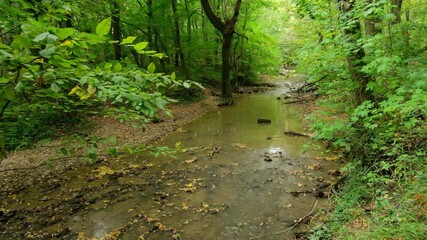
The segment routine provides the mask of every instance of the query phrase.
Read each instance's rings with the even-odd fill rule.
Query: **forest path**
[[[299,106],[285,105],[279,97],[294,83],[290,80],[279,82],[280,87],[266,92],[254,94],[241,94],[232,106],[213,111],[179,129],[160,142],[159,146],[181,147],[185,149],[174,158],[168,157],[155,158],[143,156],[128,157],[92,166],[79,166],[41,184],[37,184],[23,192],[11,195],[4,199],[2,208],[8,209],[9,217],[0,216],[0,220],[16,218],[16,222],[8,222],[8,227],[0,232],[6,238],[32,237],[45,238],[88,239],[93,237],[101,239],[174,239],[294,239],[294,233],[305,230],[306,226],[302,224],[287,231],[299,218],[304,217],[316,201],[317,209],[327,204],[327,199],[316,199],[310,191],[334,180],[327,172],[339,168],[341,164],[331,161],[325,161],[321,146],[313,145],[303,154],[304,144],[314,144],[309,138],[284,135],[284,131],[305,131]],[[257,124],[257,118],[271,119],[271,124]]]

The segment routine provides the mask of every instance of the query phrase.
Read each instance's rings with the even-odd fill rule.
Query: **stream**
[[[183,149],[175,158],[162,156],[157,158],[146,156],[123,157],[113,162],[91,166],[86,165],[71,168],[63,173],[2,197],[0,209],[0,239],[34,238],[53,239],[196,239],[295,239],[295,232],[308,231],[305,223],[290,229],[294,222],[307,214],[316,201],[316,210],[326,206],[328,199],[316,199],[313,193],[292,194],[293,191],[305,191],[334,180],[328,173],[343,165],[335,161],[325,161],[322,146],[317,145],[308,138],[284,135],[284,131],[304,132],[301,109],[297,106],[283,104],[282,100],[275,99],[287,89],[283,86],[263,93],[239,95],[233,106],[221,108],[211,112],[177,130],[158,143],[159,146],[179,147]],[[257,124],[257,118],[271,119],[271,124]],[[311,145],[304,151],[307,144]]]

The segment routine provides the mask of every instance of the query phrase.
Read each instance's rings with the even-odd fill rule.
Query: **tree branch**
[[[0,113],[0,119],[1,119],[5,111],[9,104],[10,104],[11,100],[8,100],[2,108],[2,109]]]
[[[225,29],[225,24],[220,18],[216,16],[212,9],[210,5],[209,0],[201,0],[201,3],[204,10],[209,20],[212,24],[218,31],[223,32]],[[240,1],[242,0],[238,0]]]

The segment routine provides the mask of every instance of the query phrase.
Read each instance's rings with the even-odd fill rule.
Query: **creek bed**
[[[295,232],[306,230],[304,223],[288,231],[296,220],[306,215],[314,202],[318,200],[317,209],[327,205],[327,199],[316,199],[313,193],[297,194],[292,193],[313,189],[320,184],[333,180],[328,171],[338,169],[342,164],[318,159],[324,149],[305,137],[284,135],[285,131],[304,132],[304,127],[300,110],[297,106],[285,105],[275,98],[282,93],[283,88],[262,93],[240,95],[234,105],[213,111],[179,129],[157,144],[174,148],[178,145],[187,150],[178,154],[176,158],[139,156],[121,158],[112,163],[77,167],[42,183],[35,184],[19,192],[4,196],[1,202],[2,213],[0,232],[0,239],[25,238],[102,239],[210,239],[294,239]],[[270,124],[257,124],[259,118],[272,120]]]

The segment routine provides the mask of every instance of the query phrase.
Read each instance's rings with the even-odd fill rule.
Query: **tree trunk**
[[[237,22],[241,4],[241,0],[237,0],[235,4],[233,18],[223,21],[214,13],[210,5],[209,0],[201,0],[202,6],[209,20],[216,29],[221,32],[223,37],[222,41],[222,98],[232,98],[232,94],[230,80],[230,72],[231,64],[230,66],[231,49],[231,45],[233,37],[235,30],[235,26]]]
[[[356,105],[360,105],[364,101],[373,99],[372,93],[367,90],[367,85],[370,80],[370,76],[362,72],[361,70],[364,65],[363,60],[365,56],[365,52],[361,47],[357,45],[357,41],[361,38],[361,29],[360,22],[353,19],[353,12],[355,7],[355,2],[352,0],[337,0],[338,6],[341,14],[340,18],[342,23],[347,25],[343,32],[346,37],[353,47],[349,52],[347,59],[349,71],[352,79],[358,83],[359,85],[358,89],[355,90],[354,95]]]
[[[119,3],[117,0],[113,0],[111,5],[112,9],[112,19],[111,23],[112,23],[111,31],[113,36],[113,40],[115,41],[114,46],[115,60],[121,60],[122,58],[122,47],[120,43],[122,39],[121,33],[120,18],[120,8]]]
[[[179,68],[179,62],[181,63],[181,67],[184,72],[185,78],[190,79],[189,73],[186,65],[184,53],[182,49],[181,40],[181,34],[178,16],[177,13],[177,0],[171,0],[174,23],[175,31],[175,36],[174,40],[175,44],[175,66]]]
[[[391,0],[391,5],[392,3],[393,7],[392,11],[393,13],[396,17],[393,21],[392,23],[395,24],[397,24],[401,22],[401,10],[403,2],[403,0]]]
[[[231,52],[231,46],[233,37],[233,33],[223,34],[222,53],[222,97],[225,98],[230,98],[232,97],[232,93],[230,79],[230,70],[231,66],[230,62]]]

